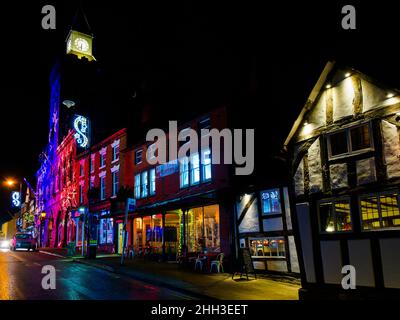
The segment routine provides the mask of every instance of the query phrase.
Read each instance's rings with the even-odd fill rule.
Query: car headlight
[[[10,243],[10,241],[8,240],[2,240],[0,243],[0,247],[9,247]]]

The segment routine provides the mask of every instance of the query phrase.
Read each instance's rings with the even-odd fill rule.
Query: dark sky
[[[190,2],[163,1],[159,3],[151,1],[105,1],[81,1],[94,35],[94,53],[100,69],[111,79],[109,89],[114,110],[141,107],[130,97],[135,93],[146,93],[152,103],[165,112],[193,108],[198,110],[228,102],[239,105],[249,114],[256,114],[254,128],[265,126],[270,138],[278,145],[282,143],[327,60],[333,59],[356,68],[385,83],[399,87],[400,62],[398,48],[398,10],[389,2],[355,4],[357,11],[357,30],[346,31],[341,28],[341,7],[349,2],[334,2],[318,4],[306,1],[277,4],[271,1],[241,2],[234,4],[230,1]],[[64,51],[64,43],[78,6],[78,1],[47,1],[2,3],[3,56],[1,60],[2,76],[1,136],[3,151],[0,161],[0,178],[11,176],[18,178],[25,176],[32,180],[37,164],[38,154],[47,142],[49,106],[48,76],[55,57]],[[57,11],[57,31],[41,30],[41,7],[46,4],[53,4]],[[8,195],[2,186],[3,204]]]

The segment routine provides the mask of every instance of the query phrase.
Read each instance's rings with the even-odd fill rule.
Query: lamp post
[[[43,247],[43,225],[46,219],[46,215],[47,215],[45,211],[42,211],[40,215],[40,247]]]

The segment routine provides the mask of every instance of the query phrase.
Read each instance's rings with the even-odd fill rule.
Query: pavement
[[[59,253],[47,254],[37,252],[0,250],[0,300],[154,300],[197,300],[196,296],[143,282],[128,276],[121,275],[84,264],[75,263],[73,259],[54,255]],[[44,266],[51,266],[55,268],[56,289],[43,289],[42,282],[47,274],[42,272]]]
[[[151,261],[140,258],[130,259],[126,259],[123,266],[120,265],[120,255],[100,255],[91,260],[79,256],[71,257],[72,261],[106,271],[113,274],[118,274],[151,284],[158,287],[162,287],[181,292],[185,294],[194,296],[200,299],[235,300],[299,300],[298,292],[300,288],[300,282],[297,278],[288,277],[266,276],[258,275],[256,280],[250,276],[249,281],[245,278],[239,279],[239,275],[232,279],[232,275],[228,273],[210,273],[196,272],[192,269],[184,268],[175,263],[171,263]],[[42,249],[41,252],[44,253],[62,256],[67,253],[61,249]]]

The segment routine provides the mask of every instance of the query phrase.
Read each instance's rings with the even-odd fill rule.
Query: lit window
[[[140,174],[136,174],[138,175],[135,175],[135,197],[136,199],[140,199],[141,195],[141,187],[140,183],[141,179],[140,178]]]
[[[148,173],[149,172],[145,171],[141,174],[142,192],[142,198],[147,197],[148,195]]]
[[[191,156],[190,169],[190,181],[191,185],[198,184],[200,181],[200,162],[199,155],[200,154],[196,153]]]
[[[320,230],[323,233],[328,232],[328,233],[348,231],[352,230],[351,216],[350,205],[350,200],[345,199],[329,202],[324,202],[320,203],[319,208]]]
[[[251,255],[254,257],[286,257],[285,246],[285,241],[283,237],[275,237],[273,238],[249,238],[250,243]]]
[[[364,230],[372,230],[388,228],[400,228],[400,214],[398,193],[381,193],[372,195],[360,197],[362,228]]]
[[[180,159],[180,186],[181,188],[186,187],[189,185],[189,162],[187,157]]]
[[[112,194],[114,196],[116,196],[118,192],[119,188],[119,171],[114,171],[112,174],[112,187],[113,185]]]
[[[106,196],[106,185],[105,176],[101,177],[100,178],[100,198],[101,200],[105,200]]]
[[[274,214],[281,214],[282,212],[281,208],[280,195],[279,189],[272,189],[270,190],[262,191],[261,194],[262,209],[262,213],[263,215]]]
[[[202,151],[202,178],[204,182],[207,181],[211,180],[212,176],[211,165],[211,153],[210,149],[208,149]]]
[[[368,123],[354,127],[345,129],[328,135],[328,146],[330,159],[331,158],[342,156],[351,155],[355,153],[359,153],[363,151],[368,151],[373,149],[372,142],[370,125]]]
[[[143,151],[141,148],[139,151],[138,149],[135,153],[135,164],[137,165],[141,163],[142,163],[142,155]]]
[[[150,169],[149,173],[150,187],[150,195],[154,195],[156,192],[156,180],[155,169]]]

